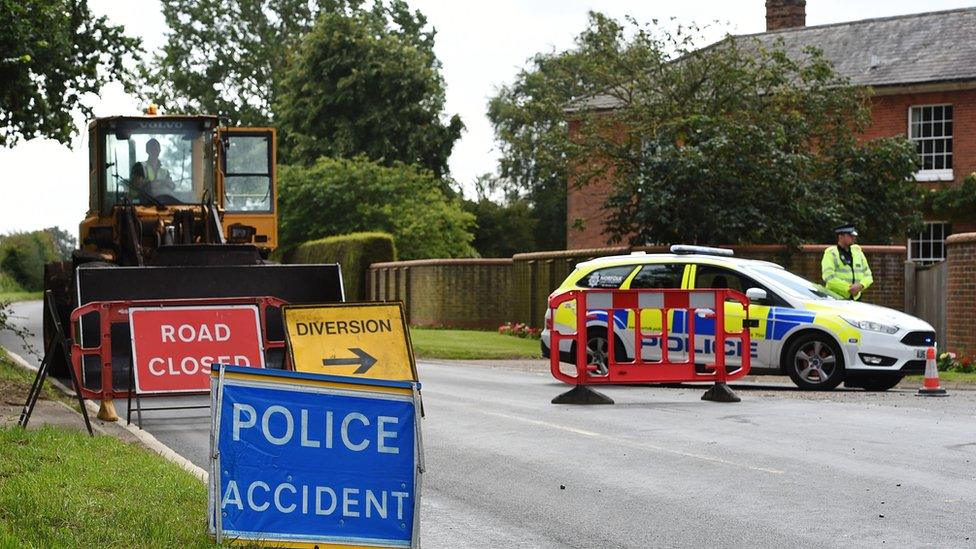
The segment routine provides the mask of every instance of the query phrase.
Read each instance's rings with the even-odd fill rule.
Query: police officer
[[[834,231],[837,235],[837,245],[826,248],[821,263],[823,280],[827,289],[834,293],[847,299],[859,300],[863,291],[869,287],[873,282],[872,274],[865,256],[860,247],[854,243],[858,233],[853,224],[847,224],[836,227]]]

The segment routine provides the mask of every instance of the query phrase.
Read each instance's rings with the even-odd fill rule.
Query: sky
[[[714,24],[706,33],[707,42],[719,39],[726,33],[745,34],[765,31],[765,0],[685,0],[681,2],[637,0],[603,0],[599,2],[579,0],[407,0],[412,7],[421,11],[436,32],[435,52],[442,63],[442,72],[446,85],[446,115],[459,114],[467,129],[450,156],[451,175],[471,194],[476,176],[497,171],[498,152],[486,113],[488,100],[502,86],[509,84],[535,53],[571,48],[574,38],[585,28],[588,11],[597,10],[618,18],[630,15],[642,22],[673,18],[680,23]],[[87,141],[82,131],[69,148],[47,139],[35,139],[7,149],[0,148],[0,197],[0,233],[33,230],[58,225],[75,235],[87,208]],[[128,33],[142,38],[145,50],[152,51],[164,44],[166,27],[158,0],[88,0],[93,12],[125,27]],[[906,0],[807,0],[807,26],[920,12],[919,2]],[[139,114],[144,105],[112,83],[90,102],[96,116]],[[927,0],[924,11],[951,9],[974,5],[974,0]],[[88,123],[77,117],[79,131]]]

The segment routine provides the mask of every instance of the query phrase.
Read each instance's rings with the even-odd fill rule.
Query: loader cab
[[[89,127],[90,149],[90,186],[89,211],[80,228],[79,240],[88,252],[115,254],[110,250],[118,248],[120,227],[116,218],[117,206],[132,205],[138,217],[143,248],[154,248],[165,243],[167,228],[194,216],[199,220],[201,211],[210,201],[216,206],[224,242],[234,244],[253,244],[265,258],[277,245],[276,194],[275,190],[276,134],[272,128],[232,128],[220,126],[219,117],[208,115],[180,116],[147,115],[102,118],[92,121]],[[185,244],[200,242],[197,236],[177,242]]]
[[[96,121],[96,140],[99,156],[95,172],[98,188],[96,209],[101,216],[110,216],[115,205],[128,201],[134,205],[164,209],[170,206],[197,205],[215,192],[215,153],[213,144],[217,123],[217,117],[192,117],[149,116],[145,117],[115,117]]]

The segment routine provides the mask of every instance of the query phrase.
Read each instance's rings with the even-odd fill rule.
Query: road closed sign
[[[256,306],[203,306],[199,307],[157,307],[133,308],[129,310],[135,389],[138,394],[196,392],[209,390],[211,366],[215,364],[226,364],[251,367],[264,367],[263,343],[258,310]]]
[[[418,381],[416,369],[401,302],[378,302],[374,303],[349,303],[314,305],[288,306],[282,307],[288,345],[295,371],[348,376],[360,376],[374,379]]]

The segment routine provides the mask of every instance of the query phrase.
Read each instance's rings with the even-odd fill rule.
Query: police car
[[[845,382],[846,386],[883,391],[893,387],[907,374],[924,372],[926,348],[936,345],[934,328],[922,320],[888,308],[838,298],[825,289],[773,263],[733,257],[732,250],[694,246],[673,246],[670,254],[635,254],[600,258],[581,263],[551,295],[555,296],[571,290],[599,288],[685,288],[731,288],[749,296],[749,318],[759,322],[750,327],[751,374],[787,374],[800,389],[830,390]],[[591,363],[598,367],[588,375],[605,375],[609,341],[608,322],[613,322],[615,357],[621,363],[635,358],[634,311],[617,310],[610,320],[606,311],[587,311],[587,351]],[[700,317],[694,321],[694,338],[687,337],[688,322],[684,311],[676,310],[668,313],[668,349],[671,360],[680,361],[690,345],[695,345],[696,362],[707,363],[715,325]],[[574,333],[576,321],[575,300],[562,304],[554,314],[547,310],[541,344],[543,356],[549,358],[550,330],[557,329],[562,333]],[[745,316],[743,305],[727,301],[724,308],[727,331],[741,330]],[[659,309],[641,313],[642,332],[659,331],[662,320]],[[663,343],[652,338],[642,341],[642,359],[659,360]],[[728,340],[726,354],[730,370],[734,370],[744,349]],[[560,361],[575,364],[575,344],[569,340],[561,341]]]

